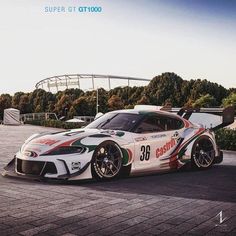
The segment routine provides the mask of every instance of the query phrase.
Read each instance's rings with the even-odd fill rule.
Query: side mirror
[[[104,115],[104,114],[100,112],[98,113],[97,113],[94,119],[95,120],[99,118]]]

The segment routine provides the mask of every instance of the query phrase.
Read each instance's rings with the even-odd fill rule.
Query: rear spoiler
[[[174,112],[178,115],[188,120],[194,112],[195,113],[206,113],[215,115],[222,116],[222,123],[210,129],[214,130],[213,131],[218,129],[221,128],[222,128],[231,124],[234,123],[235,119],[235,110],[233,106],[228,106],[230,107],[222,108],[182,108],[178,108],[162,109],[170,112]]]

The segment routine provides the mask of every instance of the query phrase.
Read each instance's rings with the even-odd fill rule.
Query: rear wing
[[[213,131],[224,127],[234,123],[235,119],[235,110],[233,106],[228,106],[230,107],[222,108],[195,108],[197,109],[191,108],[172,108],[168,111],[172,112],[176,112],[177,114],[185,119],[189,120],[193,113],[202,113],[209,114],[222,117],[221,118],[221,123],[211,128]]]
[[[137,105],[133,108],[137,110],[159,111],[163,111],[177,113],[179,116],[184,118],[184,119],[192,121],[194,123],[200,124],[214,131],[220,128],[222,128],[231,124],[234,123],[235,119],[235,110],[233,106],[231,106],[224,108],[173,108],[170,106],[165,106],[143,105]]]

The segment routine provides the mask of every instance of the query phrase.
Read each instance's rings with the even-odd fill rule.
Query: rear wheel
[[[104,180],[113,179],[119,176],[122,168],[122,160],[123,156],[122,151],[118,144],[114,142],[110,141],[105,141],[98,146],[94,152],[91,165],[93,177],[99,180]]]
[[[213,163],[215,156],[215,152],[214,147],[212,142],[208,136],[202,136],[197,140],[196,140],[193,146],[192,153],[192,164],[193,168],[202,169],[206,169],[210,167]]]

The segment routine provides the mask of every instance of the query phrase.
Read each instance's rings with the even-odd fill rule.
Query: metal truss
[[[51,88],[55,88],[57,92],[63,88],[63,89],[67,88],[81,88],[81,81],[86,80],[90,80],[92,83],[92,88],[88,88],[88,89],[92,89],[94,90],[98,88],[95,85],[95,80],[100,79],[106,79],[108,83],[108,87],[109,91],[112,88],[111,83],[112,80],[126,80],[127,82],[127,86],[130,86],[130,81],[136,82],[134,81],[150,82],[150,80],[148,79],[129,77],[121,76],[107,75],[87,74],[65,74],[67,75],[62,75],[50,77],[42,80],[38,82],[35,86],[37,89],[41,88],[46,90],[51,91]]]

